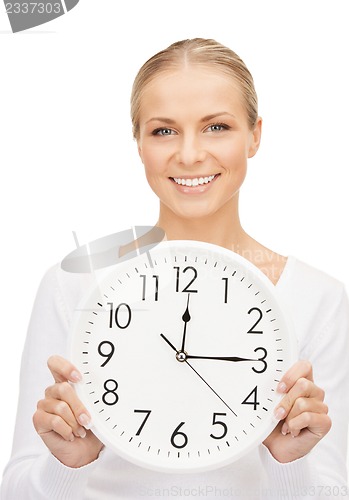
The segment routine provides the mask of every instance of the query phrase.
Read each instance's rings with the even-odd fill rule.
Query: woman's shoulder
[[[263,245],[247,235],[247,243],[248,253],[245,252],[245,256],[268,277],[270,281],[280,289],[288,289],[292,291],[303,290],[306,294],[317,293],[343,293],[344,285],[340,280],[304,261],[292,255],[286,256],[278,253]]]
[[[95,273],[76,273],[63,270],[60,261],[51,266],[45,271],[41,280],[40,287],[53,290],[58,288],[63,294],[71,293],[73,296],[80,293],[80,291],[85,290],[87,286],[91,286],[94,283]]]
[[[60,262],[57,262],[46,270],[41,280],[37,293],[36,302],[48,306],[50,305],[58,311],[63,311],[69,324],[75,311],[85,296],[91,292],[97,284],[101,273],[78,273],[68,272],[62,269]]]
[[[290,255],[287,259],[285,266],[277,284],[278,288],[289,288],[297,289],[304,294],[322,294],[334,296],[338,294],[341,295],[345,290],[345,286],[343,282],[326,271],[320,269],[292,255]]]
[[[335,325],[339,336],[339,329],[343,332],[343,336],[347,336],[349,317],[349,306],[347,293],[344,283],[324,271],[293,256],[289,256],[284,270],[276,287],[278,293],[282,302],[287,308],[297,328],[299,338],[308,344],[311,338],[319,340],[323,332],[327,331],[328,325]]]

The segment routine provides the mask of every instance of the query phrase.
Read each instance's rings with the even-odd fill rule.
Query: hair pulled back
[[[141,101],[143,92],[148,83],[161,73],[166,72],[170,70],[193,65],[197,65],[214,67],[228,75],[236,82],[241,94],[246,110],[250,128],[253,129],[256,123],[258,116],[258,102],[252,75],[242,60],[234,51],[212,39],[194,38],[176,42],[172,44],[167,48],[159,52],[146,61],[137,74],[133,84],[131,96],[131,116],[134,136],[137,140],[139,136],[139,121]]]

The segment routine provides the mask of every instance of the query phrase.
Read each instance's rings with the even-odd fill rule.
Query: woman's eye
[[[217,123],[217,124],[210,125],[207,130],[214,132],[219,132],[224,130],[228,130],[230,127],[224,124]]]
[[[174,133],[172,129],[166,128],[158,128],[153,131],[153,135],[157,135],[166,136],[172,135]]]

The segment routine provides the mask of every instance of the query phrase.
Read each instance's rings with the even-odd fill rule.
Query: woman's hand
[[[299,361],[290,368],[282,378],[278,386],[278,392],[286,394],[275,410],[275,416],[280,422],[264,442],[264,443],[276,460],[282,463],[291,462],[305,455],[327,434],[331,427],[331,421],[328,415],[328,408],[324,402],[325,392],[314,384],[311,362],[305,361]]]
[[[90,422],[89,414],[78,398],[74,389],[69,382],[77,382],[81,379],[81,375],[71,363],[59,356],[51,356],[48,361],[48,366],[56,382],[45,390],[45,399],[38,401],[37,410],[33,416],[33,422],[36,430],[53,455],[67,467],[78,468],[91,462],[97,458],[103,446],[90,430],[86,430]]]

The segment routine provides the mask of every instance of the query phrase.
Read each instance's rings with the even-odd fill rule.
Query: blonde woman
[[[215,471],[182,476],[149,471],[133,465],[113,454],[89,430],[90,416],[76,395],[71,383],[80,380],[81,375],[67,359],[67,338],[72,316],[88,278],[66,273],[58,265],[49,270],[42,281],[34,307],[23,357],[20,398],[12,457],[5,472],[2,489],[3,500],[48,499],[101,500],[201,496],[208,498],[330,498],[347,496],[346,469],[346,451],[349,405],[349,314],[346,292],[340,282],[294,258],[281,256],[266,248],[245,232],[239,218],[239,191],[245,178],[248,160],[257,153],[261,138],[262,119],[258,116],[257,99],[252,77],[242,60],[232,51],[213,40],[193,39],[175,43],[146,62],[135,79],[131,101],[133,132],[149,184],[159,199],[159,216],[157,224],[164,230],[168,239],[185,239],[209,242],[239,253],[261,269],[279,290],[293,317],[300,348],[300,359],[285,375],[277,388],[284,396],[274,414],[280,423],[262,444],[239,461]]]

